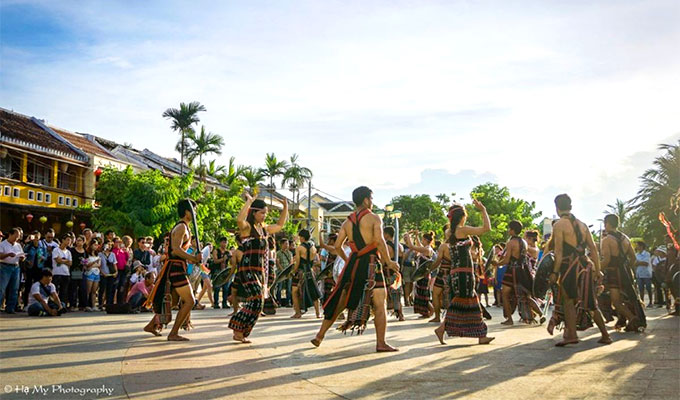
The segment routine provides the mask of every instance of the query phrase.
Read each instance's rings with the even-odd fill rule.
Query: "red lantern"
[[[97,168],[94,172],[94,175],[97,177],[99,177],[102,173],[103,172],[101,168]]]
[[[84,222],[80,223],[79,225],[81,229],[81,230],[85,229],[86,225]]]
[[[31,224],[32,218],[33,220],[33,215],[31,214],[27,214],[26,217],[25,217],[29,224],[30,222]]]

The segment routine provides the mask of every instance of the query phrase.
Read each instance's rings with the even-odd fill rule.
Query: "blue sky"
[[[3,1],[0,6],[0,105],[76,132],[87,132],[171,156],[176,138],[160,114],[181,101],[200,100],[209,110],[200,117],[208,130],[223,135],[227,143],[220,162],[234,155],[242,164],[261,164],[267,151],[286,158],[295,152],[315,174],[315,187],[347,199],[352,188],[363,183],[373,187],[380,204],[399,194],[468,192],[475,185],[489,180],[509,187],[514,195],[536,201],[543,212],[552,216],[552,197],[566,191],[574,198],[576,213],[594,221],[609,202],[634,196],[640,175],[657,154],[656,145],[680,138],[677,95],[680,91],[680,4],[676,1],[578,1],[466,2],[462,1],[228,2]]]

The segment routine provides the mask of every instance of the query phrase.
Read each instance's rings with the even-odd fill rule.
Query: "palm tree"
[[[269,188],[270,194],[270,205],[273,205],[273,192],[275,188],[274,179],[275,178],[283,175],[288,167],[288,163],[284,160],[279,161],[276,157],[274,153],[267,153],[265,160],[265,166],[262,170],[264,177],[268,177],[270,182]]]
[[[300,166],[297,161],[298,159],[298,154],[293,154],[290,159],[290,165],[283,176],[282,186],[287,186],[292,193],[295,204],[295,213],[299,208],[300,187],[301,189],[307,181],[311,186],[311,180],[313,175],[311,170],[308,168]]]
[[[662,242],[665,230],[658,220],[659,213],[664,212],[668,218],[677,214],[674,205],[678,195],[678,188],[680,188],[680,139],[677,144],[663,144],[658,148],[665,153],[656,158],[653,163],[653,167],[645,171],[641,177],[641,187],[633,201],[633,209],[645,226],[641,228],[646,232],[646,240]]]
[[[180,103],[180,108],[169,108],[164,111],[162,115],[163,117],[171,120],[172,124],[172,129],[179,132],[181,136],[180,143],[180,175],[183,175],[183,171],[185,150],[185,137],[192,125],[198,123],[199,119],[197,115],[199,111],[206,111],[206,107],[196,101],[188,103]]]
[[[257,169],[252,167],[246,167],[243,172],[242,176],[245,180],[253,196],[257,196],[258,188],[259,183],[263,181],[264,175],[261,169]]]
[[[231,156],[228,165],[225,169],[225,171],[219,178],[222,183],[228,186],[232,186],[237,180],[243,176],[243,174],[247,167],[240,165],[237,166],[235,163],[235,157]]]
[[[191,143],[190,147],[186,150],[187,158],[189,165],[193,164],[193,162],[198,156],[199,162],[198,168],[201,170],[205,170],[202,160],[204,155],[213,154],[220,155],[222,154],[221,149],[224,144],[224,139],[219,135],[214,134],[210,132],[206,132],[204,126],[201,126],[201,132],[197,135],[192,131],[187,136],[187,137]]]
[[[219,180],[220,177],[224,175],[226,170],[224,166],[216,164],[216,160],[212,160],[206,165],[202,165],[197,168],[198,173],[202,178],[205,183],[205,177],[209,176]]]
[[[617,198],[614,204],[608,204],[607,209],[603,212],[606,214],[613,214],[618,216],[621,227],[627,220],[628,215],[631,210],[629,205],[629,201],[624,201]]]

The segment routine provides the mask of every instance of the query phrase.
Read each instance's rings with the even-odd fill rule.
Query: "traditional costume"
[[[263,309],[263,313],[266,315],[272,315],[276,314],[276,310],[278,306],[277,302],[274,298],[271,285],[272,285],[276,278],[276,267],[274,259],[268,258],[268,272],[267,276],[268,288],[268,294],[265,299]]]
[[[243,292],[245,296],[244,302],[238,312],[230,318],[229,328],[242,333],[244,337],[248,337],[262,312],[266,287],[268,263],[268,245],[267,238],[259,236],[255,228],[251,226],[251,236],[243,238],[242,244],[243,248],[243,255],[237,273],[238,283],[240,287],[239,290]]]
[[[476,282],[474,268],[469,248],[474,244],[470,238],[465,239],[457,239],[455,245],[449,245],[450,263],[451,267],[449,277],[453,297],[448,306],[445,318],[445,331],[449,336],[470,337],[482,338],[487,336],[487,325],[483,322],[481,306],[475,290]]]
[[[428,317],[430,315],[432,295],[432,291],[430,283],[431,279],[431,273],[427,273],[424,277],[418,280],[414,284],[414,313],[420,314],[424,317]],[[426,262],[432,260],[421,254],[418,254],[416,258],[416,269]]]
[[[344,332],[348,330],[355,331],[360,335],[365,330],[367,321],[370,316],[370,311],[373,290],[385,290],[385,282],[381,264],[378,261],[377,243],[366,244],[359,229],[359,223],[364,216],[370,213],[368,209],[351,214],[348,219],[352,225],[353,239],[349,244],[351,251],[348,262],[344,267],[340,275],[338,283],[328,299],[323,306],[325,320],[332,320],[336,310],[340,307],[349,311],[348,319],[338,328]],[[345,290],[347,294],[344,304],[340,304],[340,299]]]
[[[292,287],[298,287],[300,309],[302,312],[306,312],[308,308],[313,306],[315,301],[320,299],[321,295],[316,284],[316,280],[313,268],[313,262],[311,258],[311,249],[313,245],[309,242],[305,242],[300,245],[305,248],[308,256],[304,259],[301,258],[296,274],[292,277]]]
[[[389,270],[385,270],[385,276],[388,287],[388,309],[392,309],[397,317],[403,317],[403,313],[401,301],[403,294],[401,275],[397,272]],[[393,241],[386,241],[388,247],[394,249],[395,245]],[[398,257],[395,253],[395,259]]]
[[[329,276],[325,277],[323,281],[323,290],[322,303],[326,304],[324,303],[329,299],[332,292],[335,287],[335,281],[332,273],[330,273]],[[326,262],[326,266],[334,265],[338,255],[336,255],[329,253]]]
[[[172,242],[171,240],[168,249],[168,257],[161,269],[158,276],[145,304],[146,307],[152,307],[155,314],[154,319],[154,325],[162,328],[168,325],[172,320],[172,301],[173,297],[172,292],[174,289],[190,285],[189,278],[187,271],[187,262],[173,254]],[[190,237],[182,243],[182,247],[185,251],[191,246],[191,239]],[[180,221],[173,227],[172,231],[181,224],[185,224],[188,233],[190,228],[184,221]],[[188,327],[189,321],[188,316],[183,325]]]
[[[518,240],[520,245],[520,254],[518,258],[512,257],[503,278],[502,284],[512,289],[514,297],[511,306],[512,313],[517,306],[519,312],[520,318],[524,323],[530,323],[535,321],[532,309],[533,304],[537,310],[540,308],[538,304],[532,295],[534,274],[532,272],[533,266],[529,256],[527,254],[524,241],[519,236],[513,236],[511,240]],[[505,318],[511,318],[507,314]]]

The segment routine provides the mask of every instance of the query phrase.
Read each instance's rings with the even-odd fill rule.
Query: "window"
[[[11,186],[4,186],[3,193],[4,196],[9,197],[11,192]]]
[[[78,207],[78,200],[77,198],[73,198],[73,199],[72,203],[73,207]]]
[[[20,180],[21,178],[21,159],[22,158],[8,154],[3,157],[5,158],[0,158],[0,176],[11,179]]]
[[[62,196],[58,196],[58,205],[64,205],[64,197]]]
[[[45,196],[45,203],[51,204],[51,195],[50,193],[46,193]]]
[[[27,181],[32,183],[39,184],[45,186],[51,186],[52,173],[52,169],[46,162],[28,161],[27,166]]]
[[[65,200],[65,205],[67,206],[71,206],[71,199],[70,197],[66,197]]]
[[[72,191],[76,191],[76,176],[67,172],[58,171],[60,172],[58,173],[57,186],[58,188]]]
[[[36,195],[36,201],[38,202],[42,202],[43,200],[43,193],[41,192],[37,192]]]
[[[20,197],[20,189],[18,188],[13,188],[13,197],[18,198]]]
[[[33,190],[29,190],[28,193],[28,200],[32,200],[31,201],[35,200],[35,192]]]

